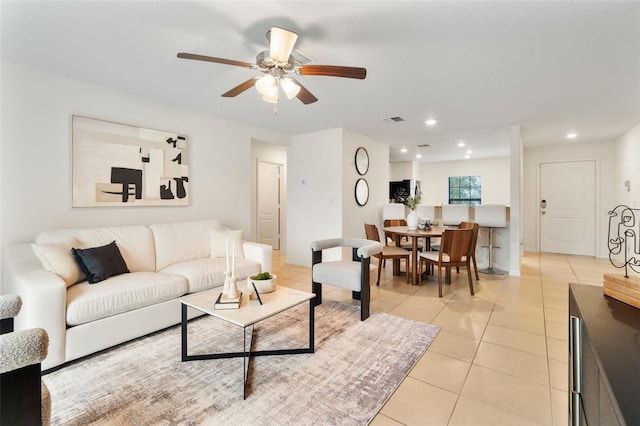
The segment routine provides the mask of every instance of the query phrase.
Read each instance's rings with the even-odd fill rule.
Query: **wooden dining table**
[[[411,252],[412,254],[411,266],[412,284],[417,286],[420,282],[420,275],[418,272],[418,240],[421,238],[425,238],[426,242],[424,250],[430,250],[430,239],[433,237],[441,237],[445,229],[442,227],[432,227],[427,230],[411,229],[407,226],[391,226],[383,228],[384,232],[392,233],[395,237],[396,246],[400,247],[400,240],[404,237],[411,238],[412,244]],[[393,264],[393,271],[394,275],[399,275],[400,269],[400,259],[394,259]]]

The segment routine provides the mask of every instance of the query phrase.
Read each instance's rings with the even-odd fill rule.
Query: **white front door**
[[[277,164],[259,161],[258,163],[257,182],[257,214],[258,242],[265,244],[270,245],[277,250],[279,249],[280,209],[280,185],[281,165]]]
[[[538,208],[540,216],[540,244],[542,252],[548,252],[580,255],[595,256],[596,238],[595,206],[596,174],[595,161],[576,161],[572,162],[542,163],[540,174],[540,198]]]

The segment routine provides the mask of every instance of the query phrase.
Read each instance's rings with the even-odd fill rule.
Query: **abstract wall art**
[[[189,204],[189,168],[186,136],[74,115],[72,119],[73,142],[72,157],[73,172],[72,176],[73,186],[72,203],[73,207],[120,206],[185,206]]]
[[[629,278],[628,268],[640,274],[640,209],[635,208],[631,208],[625,205],[619,205],[609,212],[609,227],[608,238],[609,258],[612,265],[617,268],[624,268],[625,274],[625,278]]]

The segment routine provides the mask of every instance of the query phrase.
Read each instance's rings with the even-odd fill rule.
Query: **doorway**
[[[596,252],[596,164],[595,160],[583,161],[540,163],[540,195],[538,208],[540,229],[540,246],[541,252],[561,253],[578,255],[595,256]]]
[[[260,161],[258,161],[257,170],[257,238],[258,242],[272,246],[274,250],[280,250],[280,222],[281,194],[282,164]]]

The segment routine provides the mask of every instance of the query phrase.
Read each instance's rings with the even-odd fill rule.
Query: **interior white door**
[[[595,219],[596,212],[595,207],[596,177],[595,161],[578,161],[574,162],[541,163],[540,182],[540,198],[539,203],[541,252],[547,252],[594,256],[596,244]]]
[[[279,231],[280,227],[280,187],[281,165],[272,163],[259,161],[257,175],[257,214],[258,242],[269,245],[278,251],[280,239]]]

